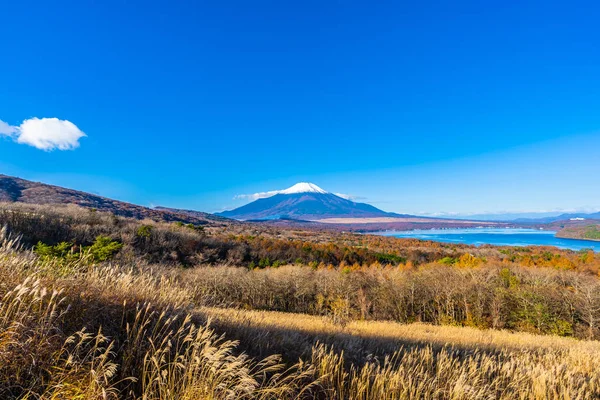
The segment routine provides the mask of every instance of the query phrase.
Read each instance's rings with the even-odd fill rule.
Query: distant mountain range
[[[357,203],[326,191],[314,184],[302,182],[269,197],[260,199],[230,211],[223,212],[217,215],[240,220],[263,220],[286,219],[309,220],[313,221],[331,218],[392,218],[413,217],[408,215],[403,215],[386,212],[366,203]]]
[[[600,220],[600,211],[595,213],[569,213],[561,214],[557,216],[552,216],[537,218],[518,218],[514,220],[514,222],[523,223],[551,223],[560,221],[575,220]]]
[[[600,219],[600,212],[593,212],[589,213],[583,212],[564,213],[556,212],[531,212],[527,213],[508,213],[486,214],[481,214],[462,216],[455,216],[456,219],[472,220],[513,222],[518,223],[551,223],[559,221],[566,221],[578,219],[591,219],[596,220]]]

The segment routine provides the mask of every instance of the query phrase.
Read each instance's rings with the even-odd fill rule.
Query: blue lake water
[[[597,252],[600,251],[600,242],[583,240],[558,238],[553,235],[557,232],[531,229],[492,229],[484,228],[482,229],[447,229],[379,232],[377,234],[402,238],[409,238],[436,241],[450,243],[458,243],[476,245],[490,244],[504,246],[528,246],[532,245],[553,246],[560,248],[573,250],[592,249]]]

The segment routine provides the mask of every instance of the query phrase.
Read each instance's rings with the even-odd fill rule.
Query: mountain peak
[[[261,198],[233,210],[223,212],[218,215],[242,220],[298,219],[316,221],[328,218],[363,218],[388,217],[393,216],[366,203],[356,203],[329,192],[312,183],[300,182],[287,189],[269,192],[270,196]]]
[[[283,190],[278,193],[282,194],[286,194],[309,193],[317,193],[324,194],[328,193],[328,192],[316,185],[312,183],[304,182],[300,182],[287,189]]]

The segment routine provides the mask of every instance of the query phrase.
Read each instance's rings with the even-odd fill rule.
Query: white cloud
[[[251,194],[241,194],[234,196],[233,200],[241,200],[254,201],[260,199],[271,197],[286,191],[282,190],[277,190],[275,191],[262,192]],[[365,200],[364,197],[349,195],[341,193],[332,193],[335,195],[344,199],[352,201]]]
[[[367,199],[366,197],[340,193],[333,193],[337,196],[345,199],[348,200],[356,202],[357,201],[363,201]]]
[[[17,132],[17,128],[13,126],[11,126],[5,122],[1,120],[0,121],[0,135],[4,135],[6,136],[13,137]]]
[[[247,200],[254,201],[259,199],[271,197],[276,195],[282,192],[283,191],[270,191],[268,192],[262,192],[251,194],[242,194],[234,196],[234,200]]]
[[[0,120],[0,134],[10,137],[16,142],[20,144],[25,144],[45,151],[60,150],[72,150],[78,148],[80,144],[79,140],[87,135],[69,120],[61,120],[57,118],[32,118],[24,121],[20,126],[12,126]]]

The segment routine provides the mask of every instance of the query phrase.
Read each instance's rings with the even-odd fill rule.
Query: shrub
[[[504,268],[500,270],[499,275],[501,280],[503,284],[506,288],[517,286],[519,283],[519,278],[508,268]]]
[[[458,259],[454,257],[445,257],[438,261],[441,263],[447,265],[453,265],[457,263],[458,261]]]
[[[457,263],[455,264],[459,267],[468,268],[473,268],[477,267],[483,263],[483,259],[476,257],[469,253],[464,253],[466,254],[461,255]]]
[[[72,260],[78,258],[80,253],[79,248],[71,243],[67,242],[61,242],[53,246],[39,242],[34,248],[34,253],[38,255],[41,259],[46,260],[57,259],[68,260]]]
[[[148,238],[151,236],[153,229],[154,228],[150,225],[143,225],[138,227],[136,233],[137,237],[144,238]]]
[[[376,257],[377,261],[382,264],[390,264],[397,265],[403,263],[404,263],[408,260],[404,257],[402,257],[394,254],[378,253],[377,252]]]
[[[109,237],[99,235],[93,245],[86,249],[90,252],[92,256],[95,261],[106,261],[111,258],[123,248],[123,244],[113,240]]]
[[[197,232],[202,233],[204,232],[204,227],[202,226],[189,223],[185,225],[185,227],[192,230]]]
[[[91,261],[101,262],[106,261],[118,253],[124,245],[105,236],[99,235],[91,246],[81,246],[66,242],[61,242],[53,246],[39,242],[34,248],[34,252],[43,260],[61,260],[69,262],[78,260],[87,254],[91,255]]]

